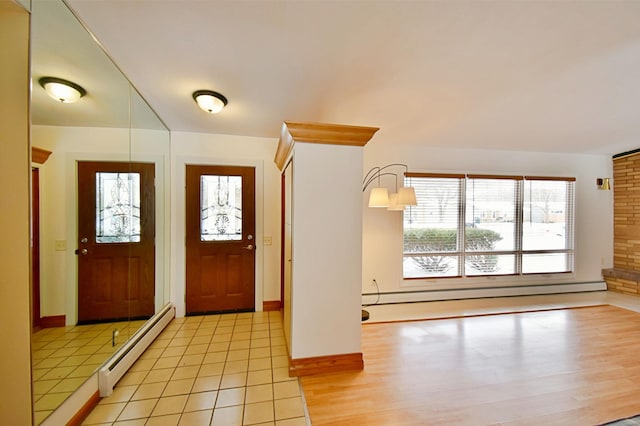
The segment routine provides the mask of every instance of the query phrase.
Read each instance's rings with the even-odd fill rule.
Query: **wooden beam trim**
[[[534,180],[555,181],[564,181],[573,182],[577,181],[575,177],[561,177],[539,176],[525,176],[525,180]]]
[[[280,300],[273,300],[271,301],[263,301],[263,311],[267,312],[270,311],[279,311],[281,306],[281,304]]]
[[[411,172],[406,172],[404,177],[413,178],[411,177],[420,178],[454,178],[463,179],[467,176],[465,174],[453,173],[455,174],[449,173],[433,173]]]
[[[33,162],[37,164],[44,164],[48,159],[52,152],[41,148],[33,147],[32,148],[32,162]]]
[[[345,354],[293,359],[289,358],[289,376],[294,377],[305,376],[328,373],[343,371],[359,371],[364,369],[363,353],[352,353],[350,354]]]
[[[99,392],[100,391],[96,391],[90,398],[71,419],[67,422],[66,426],[77,426],[81,425],[83,421],[87,418],[92,411],[98,404],[101,399]]]
[[[57,315],[55,316],[47,316],[41,317],[40,322],[40,328],[47,328],[64,327],[66,324],[66,315]]]
[[[296,142],[351,146],[365,146],[373,136],[380,129],[375,127],[368,127],[319,123],[295,122],[285,121],[283,123],[274,161],[280,170],[282,170]]]
[[[472,179],[494,179],[515,180],[523,180],[524,178],[523,176],[503,175],[480,174],[469,174],[468,173],[467,178]]]

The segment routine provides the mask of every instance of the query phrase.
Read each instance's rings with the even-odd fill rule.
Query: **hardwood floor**
[[[640,314],[613,306],[600,306],[551,311],[433,320],[363,325],[363,348],[365,368],[362,372],[303,377],[302,382],[312,425],[595,425],[640,413]]]

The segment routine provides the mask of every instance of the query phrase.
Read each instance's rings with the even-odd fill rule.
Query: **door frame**
[[[38,331],[41,327],[41,312],[40,289],[40,167],[31,166],[31,221],[32,243],[31,249],[32,251],[32,263],[31,268],[32,278],[31,282],[32,292],[32,304],[31,308],[32,314],[32,331]]]
[[[264,256],[265,246],[263,245],[264,229],[264,164],[262,160],[248,160],[244,159],[233,160],[221,158],[194,156],[177,156],[173,170],[175,178],[171,193],[172,219],[172,257],[172,269],[171,280],[174,284],[171,291],[171,299],[176,307],[176,317],[185,317],[186,307],[186,249],[185,245],[186,231],[186,165],[218,166],[242,166],[255,168],[255,238],[257,249],[255,253],[255,308],[256,312],[263,310],[264,291]],[[274,253],[276,259],[279,253]],[[273,185],[278,185],[275,181]]]

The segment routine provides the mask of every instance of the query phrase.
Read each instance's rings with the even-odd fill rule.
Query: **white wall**
[[[575,250],[575,274],[556,274],[545,277],[484,277],[460,279],[422,280],[402,280],[402,213],[366,207],[369,190],[362,197],[364,227],[363,248],[364,249],[362,293],[374,293],[376,289],[371,280],[376,279],[381,292],[393,292],[442,289],[450,287],[479,288],[534,284],[568,283],[602,281],[601,269],[612,266],[613,246],[613,216],[612,191],[597,190],[595,183],[596,178],[612,177],[612,159],[608,156],[556,154],[525,152],[417,148],[394,146],[392,150],[376,145],[374,140],[365,147],[365,171],[375,166],[381,166],[391,163],[405,163],[413,172],[445,172],[576,177]],[[421,300],[425,295],[414,295],[409,300]]]
[[[185,164],[256,166],[256,310],[262,310],[263,301],[280,300],[280,174],[273,160],[277,144],[277,139],[180,132],[172,132],[171,139],[172,186],[171,191],[171,247],[172,273],[171,300],[176,306],[176,316],[185,316]],[[263,245],[264,237],[271,237],[272,245]]]
[[[346,146],[299,143],[294,146],[293,177],[293,251],[291,358],[296,359],[328,355],[361,353],[361,336],[360,283],[362,279],[362,217],[360,205],[362,170],[362,148],[357,146]]]

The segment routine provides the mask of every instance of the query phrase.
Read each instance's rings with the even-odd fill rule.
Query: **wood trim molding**
[[[352,353],[350,354],[344,354],[305,358],[293,359],[289,358],[289,377],[300,376],[305,376],[342,371],[359,371],[364,369],[363,353]]]
[[[420,178],[454,178],[463,179],[467,176],[465,174],[453,173],[433,173],[411,172],[405,172],[404,176],[409,178],[413,177]]]
[[[273,300],[271,301],[263,301],[263,311],[267,312],[268,311],[279,311],[281,306],[281,301],[279,300]]]
[[[47,150],[35,147],[32,147],[32,162],[39,164],[44,164],[48,159],[52,152]]]
[[[96,391],[90,398],[70,420],[66,424],[66,426],[77,426],[81,425],[84,420],[88,417],[91,412],[98,404],[101,399],[99,392],[100,391]]]
[[[577,181],[575,177],[562,177],[542,176],[525,176],[524,179],[527,180],[534,180],[555,181],[566,181],[573,182]]]
[[[502,175],[480,174],[469,174],[468,173],[467,178],[472,179],[494,179],[515,180],[523,180],[524,178],[523,176],[507,175]]]
[[[64,327],[66,324],[66,315],[58,315],[56,316],[49,316],[41,317],[40,322],[40,327],[45,328]]]
[[[320,123],[298,122],[285,121],[282,126],[281,133],[274,161],[280,170],[284,170],[283,169],[295,143],[299,142],[336,145],[355,146],[365,146],[380,128]]]

